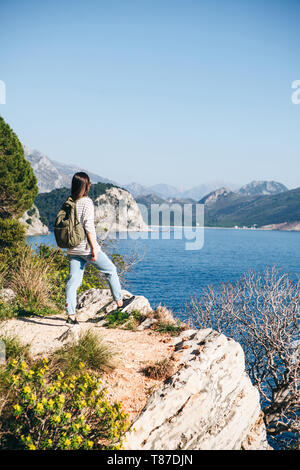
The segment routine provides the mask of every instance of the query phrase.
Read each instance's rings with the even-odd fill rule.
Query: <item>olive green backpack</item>
[[[58,246],[62,248],[72,248],[80,244],[85,238],[85,231],[81,223],[79,222],[77,214],[76,203],[70,195],[66,201],[65,201],[57,215],[54,227],[54,232],[56,240]]]

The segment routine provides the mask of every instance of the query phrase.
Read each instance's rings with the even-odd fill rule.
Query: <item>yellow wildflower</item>
[[[58,399],[60,403],[64,403],[65,402],[65,398],[63,394],[60,394],[58,398]]]
[[[54,404],[53,398],[52,400],[51,397],[48,401],[48,404],[49,408],[52,408]]]
[[[38,412],[42,412],[44,409],[44,407],[42,403],[37,403],[36,407],[36,411]]]
[[[66,447],[70,447],[71,445],[71,440],[70,439],[66,439],[64,443],[64,444]]]
[[[23,392],[26,394],[29,394],[31,391],[31,389],[28,385],[23,388]]]

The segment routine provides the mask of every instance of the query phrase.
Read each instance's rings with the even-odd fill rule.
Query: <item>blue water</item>
[[[204,287],[210,284],[216,284],[238,280],[244,273],[250,270],[262,271],[266,267],[276,266],[289,273],[294,279],[300,275],[300,232],[294,232],[223,229],[205,229],[204,236],[204,245],[202,250],[185,251],[186,240],[173,239],[175,234],[182,229],[173,228],[170,234],[171,238],[154,240],[149,233],[147,239],[136,239],[118,240],[114,248],[115,252],[128,256],[135,252],[143,258],[135,265],[134,272],[128,274],[128,284],[126,288],[135,294],[147,296],[153,308],[160,303],[167,306],[180,316],[191,295],[199,295]],[[27,237],[28,243],[33,244],[45,243],[56,246],[53,232],[46,236]]]

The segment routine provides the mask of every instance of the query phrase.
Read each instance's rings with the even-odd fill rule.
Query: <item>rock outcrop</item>
[[[89,317],[94,316],[97,312],[97,317],[100,323],[102,319],[104,324],[106,315],[117,308],[116,304],[112,298],[110,289],[100,289],[92,288],[78,296],[77,305],[77,310],[80,315],[80,318],[84,318],[85,315]],[[132,303],[127,307],[126,312],[130,313],[135,310],[146,316],[153,311],[147,297],[136,295]],[[123,298],[129,297],[132,295],[129,291],[122,289]]]
[[[19,220],[25,225],[27,229],[26,236],[45,235],[49,234],[49,230],[47,226],[41,222],[39,211],[37,207],[33,204],[32,208],[25,212],[21,218]]]
[[[118,367],[122,365],[122,373],[119,378],[122,382],[121,398],[128,401],[128,380],[134,380],[140,387],[144,386],[142,368],[145,364],[145,359],[153,358],[153,354],[149,355],[149,350],[165,350],[163,359],[170,360],[174,366],[173,375],[166,380],[157,382],[155,391],[147,401],[146,394],[142,406],[133,416],[137,416],[126,435],[125,449],[130,450],[242,450],[260,450],[269,449],[257,390],[252,384],[245,370],[245,360],[243,350],[239,343],[211,329],[193,330],[186,330],[173,339],[164,337],[160,339],[158,333],[151,331],[130,331],[118,330],[109,330],[106,341],[112,341],[113,348],[124,342],[122,356],[114,374],[118,374]],[[30,350],[33,357],[48,354],[61,346],[63,342],[77,339],[80,332],[93,328],[96,334],[103,335],[105,330],[105,316],[116,307],[109,289],[91,289],[78,296],[77,306],[79,326],[70,327],[65,324],[65,317],[61,315],[37,318],[33,320],[14,318],[0,323],[0,335],[17,335],[25,343],[30,343]],[[152,320],[155,313],[144,296],[138,296],[128,307],[128,313],[138,309],[146,317],[146,321]],[[164,306],[155,310],[157,317],[172,320]],[[147,353],[140,348],[137,353],[134,345],[140,341],[147,342]],[[3,295],[10,301],[11,293],[2,291]],[[128,363],[129,357],[134,358],[135,365]],[[122,290],[124,296],[132,295],[128,291]],[[131,347],[125,346],[130,339]]]
[[[148,225],[144,221],[137,203],[129,192],[116,187],[113,187],[105,191],[105,194],[101,195],[94,201],[95,211],[95,221],[96,231],[110,233],[118,231],[149,231]]]
[[[210,329],[184,331],[175,341],[175,358],[180,366],[179,370],[152,395],[143,411],[133,424],[133,429],[127,433],[126,449],[179,450],[189,449],[210,450],[268,449],[268,445],[259,402],[259,393],[253,385],[245,371],[244,354],[240,344]]]

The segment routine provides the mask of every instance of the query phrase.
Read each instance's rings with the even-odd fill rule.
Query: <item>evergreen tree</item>
[[[0,215],[1,219],[13,218],[16,219],[22,216],[25,211],[31,208],[35,198],[38,192],[37,181],[30,164],[24,157],[24,151],[21,143],[16,135],[12,130],[9,125],[5,123],[4,119],[0,116]]]

